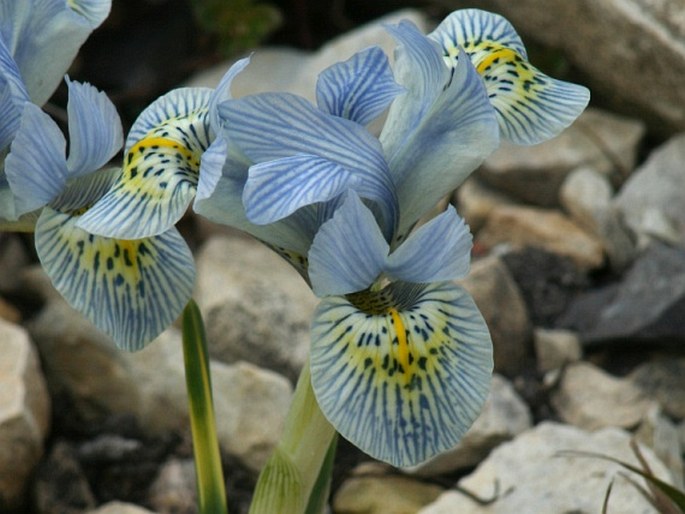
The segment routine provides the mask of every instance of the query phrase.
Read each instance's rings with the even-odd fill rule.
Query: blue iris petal
[[[403,236],[419,217],[436,204],[440,198],[458,186],[499,145],[499,130],[495,111],[488,100],[487,93],[480,77],[469,61],[464,59],[451,71],[445,64],[438,46],[420,33],[414,25],[404,21],[399,26],[387,28],[400,44],[397,52],[396,71],[399,81],[408,92],[398,97],[392,105],[380,139],[387,154],[389,164],[397,189],[401,216],[398,233]]]
[[[354,121],[362,125],[367,125],[382,113],[397,95],[404,89],[395,83],[386,55],[379,47],[373,47],[356,54],[347,61],[335,64],[322,72],[319,76],[316,90],[318,107],[331,114]]]

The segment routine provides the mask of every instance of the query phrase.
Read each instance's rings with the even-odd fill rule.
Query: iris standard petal
[[[114,106],[105,93],[99,91],[89,84],[73,82],[66,78],[70,98],[67,107],[69,126],[69,154],[67,162],[70,177],[75,177],[90,173],[106,164],[121,148],[123,144],[123,132],[120,119]]]
[[[475,69],[466,58],[450,71],[443,61],[437,45],[421,34],[415,26],[406,22],[388,29],[400,45],[397,51],[397,68],[400,81],[409,91],[398,98],[391,107],[380,138],[387,153],[400,205],[399,237],[404,236],[419,217],[436,204],[438,200],[461,184],[499,144],[499,131],[496,114],[490,103],[484,86]]]
[[[384,231],[390,232],[394,227],[396,216],[396,199],[388,168],[379,142],[363,127],[356,123],[326,113],[315,107],[303,98],[287,93],[263,93],[221,103],[219,111],[228,139],[239,147],[255,164],[301,154],[314,155],[336,163],[353,173],[359,180],[354,188],[361,196],[375,201],[380,207],[383,218]]]
[[[206,151],[202,154],[196,196],[196,201],[208,198],[212,195],[218,182],[222,175],[222,170],[227,158],[228,144],[226,140],[223,136],[218,136],[210,145]]]
[[[314,293],[318,296],[337,295],[351,293],[366,289],[374,283],[382,271],[389,248],[371,211],[365,207],[357,195],[350,192],[330,220],[323,224],[315,236],[309,254],[309,275]]]
[[[378,47],[372,47],[356,54],[345,62],[336,63],[323,71],[319,76],[316,89],[317,101],[319,108],[329,113],[364,125],[368,124],[380,115],[403,89],[395,81],[385,53]]]
[[[243,199],[247,217],[251,222],[258,224],[268,224],[286,217],[301,207],[330,200],[349,188],[354,180],[352,173],[336,163],[316,156],[299,154],[294,156],[261,163],[251,166],[243,194]]]
[[[470,296],[461,288],[449,282],[421,286],[395,283],[372,298],[327,297],[321,302],[314,315],[310,361],[312,386],[323,413],[340,434],[374,458],[402,467],[415,465],[454,446],[476,419],[487,397],[493,364],[491,339],[484,321]],[[365,304],[362,309],[355,302]]]
[[[55,90],[81,46],[90,34],[107,16],[111,7],[111,0],[0,0],[0,32],[16,62],[32,102],[38,105],[43,105]]]
[[[28,95],[15,62],[7,46],[0,35],[0,152],[6,148],[10,143],[19,127],[22,110],[25,103],[29,101]]]
[[[232,99],[230,90],[232,82],[235,78],[250,62],[250,56],[239,60],[234,63],[224,75],[215,89],[210,98],[208,108],[210,125],[215,134],[219,134],[221,130],[221,122],[218,111],[218,106],[221,102]]]
[[[23,112],[19,129],[11,146],[11,150],[5,161],[5,171],[8,181],[16,199],[16,215],[20,215],[39,208],[47,204],[65,188],[68,174],[65,155],[66,142],[60,130],[50,117],[34,104],[26,103]]]
[[[156,101],[142,113],[132,129],[136,134],[145,133],[143,137],[127,149],[121,175],[110,191],[101,198],[78,222],[79,227],[93,234],[122,239],[138,239],[163,233],[173,226],[183,215],[195,195],[203,152],[210,146],[210,138],[207,111],[211,89],[182,88],[171,92]],[[127,146],[132,138],[128,135]]]
[[[429,37],[440,44],[450,65],[454,67],[459,59],[459,46],[464,49],[485,82],[490,99],[497,112],[502,136],[516,144],[529,145],[539,143],[554,137],[574,121],[587,105],[590,97],[589,90],[585,87],[551,78],[538,70],[528,62],[522,42],[509,22],[499,15],[475,9],[458,10],[447,17]]]
[[[452,280],[464,277],[468,272],[470,264],[470,252],[472,245],[472,237],[468,227],[453,207],[449,206],[447,210],[420,227],[413,233],[388,257],[384,271],[393,278],[407,282],[424,283]]]
[[[101,330],[109,335],[120,348],[131,351],[140,349],[155,338],[177,318],[191,296],[195,272],[191,252],[175,228],[154,237],[138,240],[119,240],[94,236],[76,227],[76,217],[46,207],[40,217],[36,227],[36,247],[41,263],[57,289],[73,307],[80,311]]]

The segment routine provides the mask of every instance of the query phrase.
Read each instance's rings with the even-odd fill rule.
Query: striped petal
[[[135,122],[131,133],[136,134],[145,133],[144,137],[129,147],[131,135],[127,139],[127,151],[122,172],[118,181],[78,222],[79,227],[93,234],[121,239],[138,239],[160,234],[168,230],[182,217],[195,194],[198,183],[202,155],[210,145],[207,107],[211,93],[209,89],[183,88],[171,92],[154,102]]]
[[[420,227],[388,257],[385,267],[385,272],[396,279],[409,282],[420,283],[425,283],[458,279],[464,277],[468,272],[470,264],[470,252],[472,244],[472,237],[468,227],[458,215],[454,207],[449,206],[447,210]]]
[[[287,93],[263,93],[225,102],[219,106],[219,112],[229,140],[236,144],[253,162],[258,163],[289,157],[299,154],[314,155],[336,163],[353,173],[359,180],[354,188],[361,196],[376,201],[382,211],[384,231],[389,233],[394,226],[396,217],[396,202],[394,189],[382,149],[378,141],[363,127],[356,123],[326,113],[315,107],[303,98]]]
[[[20,120],[24,104],[29,101],[28,94],[22,80],[16,64],[9,50],[2,37],[0,35],[0,151],[4,150],[9,145],[20,125]]]
[[[121,148],[123,144],[123,133],[120,119],[114,106],[105,93],[99,91],[91,85],[73,82],[66,78],[70,98],[67,107],[69,126],[69,156],[67,161],[70,177],[75,177],[90,173],[106,164]]]
[[[255,224],[268,224],[286,217],[301,207],[318,202],[325,202],[337,196],[349,187],[354,178],[350,172],[336,163],[316,156],[308,155],[298,155],[257,164],[250,167],[249,174],[243,194],[243,199],[248,219]]]
[[[347,61],[335,64],[323,71],[319,76],[316,90],[318,107],[329,113],[358,123],[365,126],[380,115],[403,89],[395,81],[385,53],[378,47],[372,47],[361,52],[357,53]]]
[[[174,137],[185,140],[187,147],[202,141],[206,149],[209,144],[207,113],[213,92],[211,88],[178,88],[160,97],[148,106],[138,117],[133,124],[127,136],[125,146],[125,153],[129,153],[133,146],[148,136],[152,131],[157,131],[160,137],[169,137],[163,133],[171,128]],[[176,118],[195,121],[194,124],[173,125]]]
[[[215,190],[216,186],[222,175],[222,170],[227,158],[228,144],[224,137],[222,136],[216,138],[202,155],[201,160],[196,196],[196,201],[199,200],[209,198]]]
[[[90,34],[108,15],[112,0],[0,0],[0,34],[6,42],[18,66],[32,102],[38,105],[43,105],[51,95],[66,72],[81,46]]]
[[[330,297],[323,300],[315,312],[312,331],[311,368],[312,386],[323,413],[340,434],[373,457],[399,467],[412,466],[453,447],[459,441],[478,415],[487,396],[492,369],[492,345],[487,328],[471,297],[461,288],[448,281],[424,286],[396,283],[372,297],[360,298]]]
[[[387,27],[398,42],[396,65],[398,79],[408,92],[393,102],[380,139],[388,155],[388,160],[397,188],[401,215],[398,234],[403,237],[419,217],[436,204],[438,200],[461,184],[499,144],[499,131],[494,110],[490,104],[480,77],[467,59],[450,72],[444,63],[437,45],[421,34],[415,26],[404,21],[398,27]]]
[[[109,335],[120,348],[132,351],[141,349],[156,337],[176,319],[191,296],[195,274],[192,256],[188,247],[175,229],[154,237],[138,240],[119,240],[94,236],[76,227],[77,217],[45,207],[36,227],[36,247],[41,263],[57,289],[73,307],[81,312],[101,330]]]
[[[323,224],[316,235],[309,253],[309,275],[314,293],[319,296],[346,294],[366,289],[375,282],[382,270],[389,251],[389,247],[383,236],[371,211],[364,206],[357,195],[350,193],[329,221]]]
[[[26,103],[23,112],[20,127],[11,146],[11,150],[5,161],[5,173],[16,198],[16,215],[20,215],[39,208],[47,204],[65,188],[68,174],[65,155],[66,142],[60,130],[50,117],[34,104]]]
[[[239,73],[244,70],[246,66],[250,63],[250,56],[236,61],[223,76],[210,98],[208,107],[209,113],[210,125],[215,134],[220,134],[222,124],[218,110],[218,106],[221,102],[232,99],[230,90],[232,82]]]
[[[590,97],[589,90],[585,87],[551,78],[538,70],[528,62],[522,42],[509,22],[501,16],[476,9],[468,9],[455,12],[448,16],[429,37],[443,46],[446,59],[454,67],[459,59],[459,46],[464,49],[484,81],[491,101],[497,112],[502,136],[514,143],[524,145],[536,144],[552,138],[573,122],[586,107]]]

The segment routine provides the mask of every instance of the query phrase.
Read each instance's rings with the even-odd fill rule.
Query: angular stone
[[[544,372],[555,370],[569,363],[578,361],[582,356],[582,346],[579,337],[574,332],[561,329],[550,329],[536,328],[534,331],[534,341],[535,351],[537,358],[537,367],[539,371]]]
[[[10,510],[20,507],[24,501],[24,496],[30,476],[43,454],[45,439],[48,433],[50,421],[50,400],[37,355],[24,329],[0,319],[0,340],[2,344],[2,351],[0,355],[0,506],[4,509]]]
[[[636,247],[632,231],[627,227],[623,217],[623,213],[612,203],[613,189],[608,179],[590,168],[581,168],[568,175],[560,190],[560,200],[562,205],[570,215],[575,222],[599,239],[613,269],[618,272],[624,270],[632,261],[636,255]]]
[[[527,37],[562,51],[571,63],[581,71],[596,100],[628,114],[645,120],[653,131],[663,133],[685,129],[685,92],[681,86],[685,79],[685,21],[682,15],[681,0],[579,0],[571,2],[564,0],[550,0],[541,10],[539,0],[481,0],[479,6],[502,14],[513,23],[525,41]],[[452,0],[451,4],[456,7],[464,3]]]
[[[492,380],[490,392],[482,411],[480,415],[455,448],[440,455],[412,470],[412,473],[422,476],[434,476],[477,465],[495,448],[500,444],[511,439],[530,428],[532,423],[532,416],[528,407],[516,392],[510,382],[496,373]]]
[[[543,422],[515,439],[498,447],[473,473],[462,479],[457,484],[470,495],[455,491],[447,491],[434,503],[418,512],[421,514],[500,514],[523,513],[600,513],[608,487],[613,483],[608,511],[624,514],[656,514],[656,510],[631,483],[620,477],[626,471],[619,465],[601,458],[575,455],[571,452],[590,452],[613,457],[639,467],[639,463],[630,448],[631,434],[616,428],[606,428],[593,433],[559,423]],[[657,477],[671,483],[668,471],[649,448],[641,447],[641,451]],[[631,475],[639,483],[644,484],[643,479]],[[478,504],[471,495],[484,501]]]
[[[458,189],[455,194],[455,202],[457,210],[469,226],[472,232],[476,233],[485,225],[491,212],[495,207],[503,205],[511,205],[516,204],[512,199],[501,192],[487,185],[481,180],[474,176],[470,176]]]
[[[631,380],[611,376],[592,364],[581,362],[569,366],[564,370],[557,389],[551,393],[551,402],[559,416],[563,421],[583,429],[592,430],[607,427],[633,428],[643,419],[649,408],[651,402]]]
[[[600,267],[605,260],[601,243],[560,212],[554,210],[520,206],[499,206],[492,210],[485,226],[476,236],[476,244],[489,248],[505,243],[518,247],[534,246],[542,248],[549,252],[568,257],[581,269],[591,270]]]
[[[651,240],[656,239],[685,244],[685,169],[682,164],[685,160],[685,133],[672,138],[652,153],[647,160],[630,178],[619,192],[615,200],[615,204],[624,217],[627,224],[637,235],[640,247],[645,247]]]
[[[553,207],[559,205],[559,190],[568,174],[581,167],[589,167],[619,183],[635,168],[638,145],[644,133],[644,126],[638,122],[593,109],[587,109],[576,122],[558,136],[546,142],[533,146],[517,146],[504,142],[485,162],[478,173],[486,182],[518,199],[543,207]]]
[[[497,257],[487,257],[473,263],[470,273],[461,283],[473,297],[487,324],[492,338],[494,350],[494,370],[505,375],[512,376],[524,369],[531,351],[531,326],[525,303],[517,286],[503,262]]]
[[[436,485],[424,483],[406,477],[396,476],[359,476],[347,479],[336,492],[333,501],[333,511],[337,514],[415,514],[418,510],[434,501],[444,489]]]
[[[682,314],[685,303],[685,249],[672,247],[659,243],[654,243],[640,255],[619,282],[582,294],[571,303],[559,324],[564,327],[578,331],[584,344],[597,344],[602,343],[623,344],[633,341],[676,344],[685,340],[685,318]]]
[[[310,343],[310,328],[312,313],[318,301],[304,281],[295,270],[274,252],[262,244],[244,237],[212,237],[200,250],[196,258],[197,270],[196,298],[203,312],[211,356],[227,363],[243,360],[277,371],[295,381],[307,357]]]
[[[675,485],[682,490],[683,486],[683,469],[682,448],[679,430],[671,420],[663,414],[662,409],[658,404],[653,404],[647,412],[636,433],[636,439],[643,444],[653,450],[656,455],[669,469]]]
[[[685,419],[685,358],[658,358],[644,363],[633,370],[628,377],[646,396],[657,401],[666,415],[679,420]]]

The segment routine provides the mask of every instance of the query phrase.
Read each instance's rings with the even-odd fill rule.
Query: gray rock
[[[681,134],[671,139],[652,153],[647,160],[630,178],[617,195],[615,203],[625,219],[626,223],[637,235],[639,244],[642,248],[654,239],[685,244],[685,169],[682,164],[685,160],[685,134]]]
[[[461,283],[473,297],[487,324],[492,338],[494,351],[494,370],[509,376],[517,375],[526,366],[527,360],[531,352],[531,326],[526,306],[517,285],[512,278],[507,268],[499,258],[494,256],[482,259],[473,263],[470,273]]]
[[[607,177],[589,168],[579,168],[568,175],[561,187],[560,194],[560,201],[563,207],[578,224],[599,239],[613,269],[617,272],[623,271],[632,261],[636,254],[636,246],[631,230],[627,227],[623,217],[623,212],[612,203],[613,188]]]
[[[243,360],[274,370],[287,376],[294,381],[307,358],[310,342],[309,334],[312,314],[318,301],[304,281],[289,264],[261,243],[242,237],[213,237],[202,247],[197,256],[197,276],[196,297],[204,316],[211,356],[227,363]]]
[[[44,441],[48,434],[50,418],[50,400],[37,355],[24,329],[0,319],[0,341],[2,341],[2,351],[0,355],[0,508],[10,510],[17,508],[23,504],[25,491],[32,472],[43,455]]]
[[[662,133],[685,129],[685,93],[681,86],[685,79],[685,21],[682,15],[682,2],[678,0],[582,0],[571,2],[564,0],[550,0],[542,10],[538,0],[520,0],[516,2],[505,0],[481,0],[480,7],[496,11],[507,17],[522,35],[562,51],[573,65],[582,71],[595,97],[632,116],[638,116],[648,122],[651,129]],[[462,6],[465,2],[452,0],[450,6]]]
[[[586,270],[596,269],[604,263],[604,254],[602,245],[598,239],[584,230],[566,216],[557,210],[523,206],[497,206],[491,211],[486,224],[477,235],[475,240],[476,244],[486,248],[492,248],[498,245],[507,244],[516,248],[535,247],[569,258],[580,268]]]
[[[570,304],[559,325],[578,331],[584,344],[589,345],[603,343],[624,344],[631,341],[652,342],[657,344],[682,342],[685,338],[685,318],[682,314],[685,303],[685,249],[670,247],[660,243],[654,243],[640,255],[619,283],[615,283],[581,295]]]
[[[683,488],[683,469],[682,448],[679,430],[671,420],[663,414],[662,409],[658,404],[652,404],[636,432],[636,439],[643,444],[653,450],[656,455],[669,469],[675,485],[681,489]]]
[[[644,127],[637,122],[594,109],[588,109],[567,129],[555,138],[531,147],[505,143],[485,161],[478,173],[486,182],[526,202],[543,207],[556,207],[559,203],[559,189],[569,173],[581,167],[589,167],[619,183],[634,169],[637,156],[638,144],[644,133]]]
[[[619,465],[600,458],[579,456],[560,452],[590,452],[614,457],[637,466],[640,466],[630,448],[631,434],[619,429],[608,428],[592,433],[577,428],[550,422],[544,422],[513,440],[498,447],[473,473],[459,481],[458,486],[470,494],[453,491],[446,492],[434,503],[421,510],[418,514],[499,514],[522,513],[597,513],[602,511],[602,506],[608,487],[614,482],[607,511],[625,514],[657,514],[655,510],[634,486],[621,476],[625,473]],[[671,483],[668,471],[649,448],[640,448],[656,476]],[[485,500],[479,503],[470,496]],[[642,479],[635,477],[638,482],[642,484]]]
[[[685,420],[685,359],[659,358],[639,365],[628,377],[646,396],[657,401],[663,410],[665,414],[679,420]]]
[[[581,362],[567,366],[564,371],[557,388],[551,395],[551,402],[560,418],[568,423],[587,430],[594,430],[607,427],[635,428],[645,416],[651,403],[648,397],[630,380],[612,376],[590,363]]]
[[[582,356],[582,347],[579,337],[573,332],[561,329],[553,329],[535,328],[533,334],[534,346],[537,359],[537,367],[540,372],[547,372],[560,368],[569,363],[578,361]]]
[[[477,465],[495,448],[500,444],[511,439],[530,428],[532,423],[532,417],[528,407],[516,392],[511,384],[502,376],[494,374],[489,395],[481,413],[472,426],[454,449],[450,450],[411,470],[412,473],[422,476],[434,476]]]

